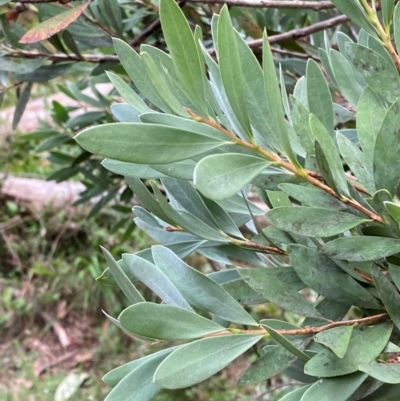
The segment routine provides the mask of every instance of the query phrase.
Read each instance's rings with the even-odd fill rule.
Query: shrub
[[[118,285],[132,304],[112,322],[144,341],[174,342],[171,347],[111,370],[103,380],[113,388],[106,400],[149,400],[163,388],[176,389],[190,386],[211,377],[257,343],[259,357],[243,374],[238,384],[258,383],[281,373],[299,383],[280,400],[293,401],[398,400],[400,365],[395,363],[400,322],[400,233],[399,172],[400,136],[400,97],[399,57],[391,41],[390,32],[394,1],[383,2],[382,23],[374,7],[363,1],[334,0],[335,4],[362,28],[357,44],[342,32],[338,34],[339,51],[325,48],[320,53],[328,79],[315,61],[309,59],[305,77],[301,78],[288,98],[281,76],[279,85],[266,33],[263,39],[262,67],[233,26],[226,6],[211,20],[217,63],[198,40],[203,35],[197,26],[193,34],[178,5],[172,0],[160,0],[160,16],[169,54],[146,45],[139,55],[118,38],[113,41],[122,64],[145,100],[112,73],[110,79],[130,106],[125,109],[130,122],[106,124],[84,130],[75,139],[85,150],[105,157],[104,167],[125,177],[141,206],[134,206],[135,223],[161,244],[134,254],[124,254],[118,262],[104,249],[108,267],[101,280]],[[196,251],[221,267],[216,273],[202,274],[181,259]],[[281,308],[283,319],[257,319],[245,307],[270,302]],[[248,200],[253,188],[268,209],[266,216],[271,225],[259,229],[256,217],[264,214],[264,209]],[[339,88],[350,105],[347,109],[333,102],[329,83]],[[134,284],[141,281],[162,302],[147,302]],[[400,8],[394,10],[394,35],[399,44]],[[353,129],[342,129],[345,121],[353,122]]]

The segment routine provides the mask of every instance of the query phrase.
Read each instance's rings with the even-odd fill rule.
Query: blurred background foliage
[[[120,38],[138,51],[144,44],[166,50],[160,27],[157,0],[92,0],[80,16],[75,10],[87,3],[82,1],[57,1],[31,0],[15,2],[1,0],[0,5],[0,99],[2,103],[0,139],[0,179],[4,185],[16,177],[26,177],[42,181],[83,183],[76,200],[56,206],[51,202],[52,193],[46,193],[47,199],[39,210],[20,200],[22,196],[10,196],[3,190],[0,195],[0,354],[6,373],[0,379],[0,398],[6,400],[101,400],[108,391],[99,378],[100,373],[145,353],[141,343],[128,337],[102,317],[101,309],[106,303],[110,313],[115,315],[127,305],[116,288],[98,284],[95,280],[105,268],[99,246],[103,245],[113,253],[134,252],[151,244],[152,240],[134,226],[132,210],[133,203],[132,192],[123,183],[122,177],[103,168],[100,159],[81,149],[72,137],[85,127],[129,118],[128,108],[112,106],[125,102],[109,83],[106,71],[111,71],[132,85],[114,52],[112,38]],[[291,91],[300,76],[304,75],[308,57],[321,62],[320,48],[337,48],[335,32],[340,31],[355,39],[359,32],[327,1],[308,1],[306,8],[294,8],[290,1],[232,1],[228,3],[235,27],[251,45],[257,57],[261,55],[260,42],[264,28],[268,32],[277,67],[281,64],[287,89]],[[280,398],[285,390],[279,383],[264,383],[258,387],[236,388],[231,385],[245,368],[244,361],[240,360],[214,379],[194,389],[159,395],[158,401],[181,400],[271,400]],[[211,17],[225,2],[197,0],[178,2],[193,28],[200,26],[203,33],[202,41],[211,54]],[[69,396],[54,395],[61,382],[75,379],[75,392]],[[271,317],[283,313],[268,304],[255,312]],[[213,267],[204,257],[198,257],[190,263],[205,271]],[[44,40],[20,43],[26,33],[44,35]],[[338,95],[335,83],[330,83],[336,102],[348,107]],[[30,107],[37,98],[41,100],[42,114]],[[347,123],[343,109],[343,127],[352,128],[351,121]],[[77,376],[84,371],[89,378]],[[272,387],[277,391],[266,391]]]

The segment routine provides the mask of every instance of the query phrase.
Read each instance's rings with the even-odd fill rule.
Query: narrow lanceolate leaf
[[[332,136],[331,136],[322,123],[314,114],[311,114],[309,122],[312,133],[316,142],[316,154],[318,163],[325,180],[327,181],[330,186],[334,188],[338,195],[349,195],[347,180],[344,172],[341,160]]]
[[[236,323],[257,326],[256,322],[230,294],[213,280],[187,265],[169,249],[161,246],[152,246],[152,252],[154,260],[159,269],[164,272],[184,296],[190,304],[204,310],[210,311],[220,318]]]
[[[333,103],[329,88],[325,78],[317,63],[310,58],[307,64],[307,92],[309,108],[310,112],[316,116],[323,124],[329,134],[333,135],[334,124]]]
[[[335,401],[347,401],[351,395],[355,392],[366,379],[367,375],[360,372],[359,372],[344,376],[343,377],[327,378],[322,379],[313,384],[304,394],[301,400],[306,401],[331,401],[333,396]]]
[[[389,62],[373,50],[365,46],[358,44],[348,42],[345,46],[348,54],[354,65],[363,76],[371,88],[389,102],[394,102],[400,95],[400,77],[393,63]]]
[[[372,173],[372,167],[374,150],[376,138],[386,114],[386,110],[380,99],[371,87],[367,86],[360,98],[357,107],[357,132],[360,144],[363,152],[366,156],[366,159],[369,163],[370,172]]]
[[[157,369],[154,376],[154,382],[164,388],[171,389],[175,389],[188,387],[198,383],[208,378],[221,370],[260,340],[263,336],[251,335],[223,335],[225,336],[207,338],[190,343],[181,347],[166,358]]]
[[[159,125],[135,123],[119,123],[115,124],[105,124],[84,130],[75,137],[78,144],[88,151],[102,156],[121,161],[146,164],[161,164],[174,162],[187,159],[218,147],[224,142],[206,136],[170,127]]]
[[[173,0],[160,0],[160,18],[164,36],[178,76],[185,91],[194,103],[198,106],[199,110],[207,117],[207,106],[205,94],[204,76],[204,69],[202,65],[192,32],[186,19],[179,5]]]
[[[285,119],[282,101],[281,91],[280,90],[276,73],[275,64],[266,32],[265,30],[263,33],[263,64],[264,86],[264,90],[266,91],[268,102],[269,113],[274,123],[275,128],[277,132],[274,134],[276,135],[280,145],[290,161],[301,170],[301,167],[294,153],[290,142]],[[284,84],[281,88],[282,92],[286,95]],[[283,97],[286,102],[288,97]]]
[[[215,155],[211,155],[204,158],[197,164],[194,174],[194,184],[203,194],[207,198],[215,200],[221,200],[229,198],[237,193],[247,184],[267,167],[270,163],[264,159],[252,156],[230,153],[232,154]]]
[[[338,327],[318,333],[315,338],[315,341],[324,345],[333,351],[339,358],[343,358],[347,350],[351,337],[353,329],[353,326],[344,326],[342,327]]]
[[[32,83],[28,83],[22,92],[17,102],[14,113],[12,124],[12,128],[14,131],[17,127],[22,117],[31,94],[32,85],[34,85]]]
[[[134,334],[160,340],[190,340],[200,338],[210,334],[225,330],[224,327],[217,324],[212,321],[194,313],[174,306],[151,303],[146,302],[133,305],[124,310],[119,316],[119,320],[123,327]]]
[[[291,245],[288,247],[289,257],[292,265],[303,282],[309,286],[313,290],[329,299],[349,305],[354,305],[367,308],[379,308],[380,304],[368,291],[349,275],[343,272],[337,265],[321,252],[301,245]]]
[[[390,202],[384,202],[386,208],[392,217],[400,224],[400,205],[396,203]]]
[[[278,401],[301,401],[304,394],[309,388],[312,385],[307,385],[296,389],[288,394],[287,394],[282,398]]]
[[[310,360],[310,357],[301,350],[285,337],[271,327],[265,324],[261,324],[267,330],[271,337],[286,349],[294,355],[303,361],[306,362]]]
[[[90,3],[90,1],[81,5],[74,7],[51,18],[35,26],[26,32],[20,40],[20,43],[26,44],[39,42],[47,39],[69,26],[73,22],[82,14]]]
[[[276,304],[282,308],[300,315],[305,316],[318,318],[322,317],[312,304],[290,286],[276,278],[266,275],[258,269],[240,269],[240,274],[247,284],[261,295],[270,301]]]
[[[323,248],[324,253],[331,257],[351,261],[369,261],[378,259],[393,255],[400,252],[400,240],[388,238],[378,237],[359,236],[357,237],[347,237],[341,238],[328,242]]]
[[[124,364],[110,371],[105,375],[103,376],[102,380],[106,385],[110,387],[114,387],[125,377],[130,373],[136,369],[141,365],[147,362],[164,356],[164,358],[178,347],[171,347],[160,351],[159,351],[149,355],[135,360]]]
[[[126,101],[133,108],[141,113],[146,113],[152,111],[144,102],[136,92],[121,78],[117,75],[111,72],[107,72],[108,77],[118,92]]]
[[[372,363],[370,364],[363,364],[359,366],[360,371],[367,373],[370,376],[384,383],[396,384],[400,383],[400,363]]]
[[[128,374],[117,384],[106,398],[106,401],[122,401],[120,400],[129,401],[149,401],[162,389],[159,385],[153,382],[153,377],[156,370],[160,364],[166,357],[169,353],[160,353],[157,357],[149,359],[141,364],[135,369]]]
[[[376,266],[372,266],[372,275],[376,287],[384,305],[385,305],[386,309],[394,324],[400,329],[400,312],[399,308],[400,302],[400,296],[395,286],[391,282],[388,277],[383,274]]]
[[[308,236],[317,237],[328,237],[340,234],[344,231],[348,230],[368,220],[362,219],[350,214],[327,209],[303,207],[281,207],[268,211],[266,216],[273,225],[282,230]]]
[[[305,366],[305,372],[311,376],[324,377],[332,377],[344,375],[358,371],[359,365],[369,363],[378,357],[388,342],[393,329],[393,325],[387,322],[374,326],[354,335],[351,340],[346,354],[343,358],[339,358],[328,349],[321,351],[308,362]]]
[[[359,2],[344,0],[332,0],[332,2],[338,9],[349,17],[353,21],[366,31],[373,35],[377,35],[374,29],[369,21],[365,11],[363,9]]]
[[[108,251],[104,248],[102,248],[103,253],[108,265],[111,272],[114,278],[118,285],[127,297],[132,304],[133,304],[145,301],[144,299],[135,286],[119,265]]]
[[[240,385],[256,384],[269,379],[284,370],[292,363],[295,358],[296,357],[283,347],[281,346],[272,346],[254,362],[250,366],[241,377],[238,383]]]
[[[386,189],[393,195],[394,195],[399,184],[400,178],[399,172],[400,168],[400,159],[398,156],[400,153],[400,132],[399,128],[400,124],[400,98],[389,109],[378,133],[376,138],[373,161],[375,183],[377,189]]]
[[[236,117],[244,130],[249,136],[253,136],[247,110],[245,85],[243,75],[241,68],[241,63],[234,30],[227,6],[222,8],[218,21],[218,58],[221,76],[227,97]]]
[[[381,1],[382,9],[382,13],[383,19],[385,26],[389,28],[389,32],[390,30],[390,24],[392,15],[394,10],[395,4],[395,0],[383,0]]]
[[[138,279],[149,288],[167,304],[174,305],[192,311],[192,309],[186,300],[164,273],[151,263],[133,254],[123,254],[122,257],[124,261],[133,272]]]

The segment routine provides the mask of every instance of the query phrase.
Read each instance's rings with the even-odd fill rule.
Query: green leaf
[[[251,138],[252,132],[247,110],[245,84],[241,65],[240,56],[236,41],[236,36],[232,24],[227,6],[224,6],[221,11],[218,20],[218,58],[222,81],[224,86],[227,97],[236,117],[244,130]]]
[[[159,125],[135,123],[118,123],[116,124],[105,124],[87,129],[78,134],[75,138],[79,145],[92,153],[99,154],[105,157],[121,161],[148,164],[161,164],[174,162],[186,159],[221,146],[223,142],[209,137],[186,131],[170,127]]]
[[[395,286],[391,282],[377,267],[373,265],[371,271],[374,282],[382,301],[385,306],[387,311],[393,322],[400,329],[400,312],[399,308],[400,302],[400,296]]]
[[[233,153],[219,155],[211,155],[204,158],[196,165],[194,176],[194,184],[202,193],[206,197],[217,201],[229,198],[238,192],[271,163],[261,158]]]
[[[398,73],[393,64],[389,62],[373,50],[365,46],[358,44],[347,42],[345,46],[348,54],[353,64],[365,79],[370,87],[378,94],[390,102],[394,102],[400,95],[400,78]]]
[[[308,385],[301,387],[287,394],[282,398],[278,401],[301,401],[303,395],[307,390],[310,386],[311,385]]]
[[[370,391],[366,394],[370,394],[367,397],[362,399],[364,401],[397,401],[400,389],[400,385],[391,385],[387,384],[378,386],[383,383],[379,382],[371,386],[373,392]],[[358,397],[357,401],[360,399]]]
[[[101,162],[102,166],[113,173],[127,177],[134,177],[146,179],[159,179],[165,177],[165,175],[149,166],[140,164],[131,163],[123,162],[106,158]]]
[[[369,221],[347,213],[327,209],[317,208],[301,207],[281,207],[268,211],[266,216],[273,225],[282,230],[312,237],[328,237],[340,234],[344,231],[348,230],[364,222]]]
[[[338,358],[343,358],[346,353],[351,337],[353,329],[353,326],[345,326],[341,327],[337,327],[318,333],[315,338],[315,341],[324,345],[330,349],[335,353]]]
[[[13,117],[12,126],[12,130],[16,129],[22,117],[29,100],[31,93],[32,86],[33,84],[32,83],[28,83],[23,90],[18,99],[15,109]]]
[[[399,128],[400,122],[400,98],[389,109],[377,135],[374,152],[373,162],[374,168],[374,176],[377,189],[386,189],[393,195],[394,195],[399,184],[400,178],[398,172],[400,168],[400,160],[398,156],[400,153],[400,132]]]
[[[341,133],[337,131],[337,141],[340,152],[345,162],[353,173],[360,181],[361,185],[365,187],[369,192],[373,193],[375,189],[375,186],[372,173],[370,169],[370,162],[364,153],[360,151],[360,149]]]
[[[290,341],[285,337],[271,327],[264,323],[261,325],[267,330],[271,337],[291,353],[298,358],[303,361],[306,362],[310,360],[310,357],[302,351]]]
[[[366,31],[373,35],[376,35],[374,29],[369,21],[366,13],[362,7],[359,2],[344,0],[332,0],[332,2],[338,9],[349,17],[353,21]]]
[[[395,0],[382,0],[381,2],[383,19],[385,26],[390,29],[386,29],[390,31],[391,18],[392,18],[393,13],[395,5]]]
[[[310,58],[307,64],[307,94],[310,113],[314,114],[326,129],[329,134],[332,135],[334,127],[334,122],[333,103],[329,88],[325,78],[318,64]]]
[[[390,275],[394,283],[399,290],[400,288],[400,270],[399,266],[396,266],[391,264],[390,263],[389,268]]]
[[[143,61],[139,55],[129,44],[122,40],[117,38],[113,38],[113,41],[116,52],[122,64],[132,81],[138,89],[140,93],[144,95],[149,101],[161,110],[168,113],[168,109],[152,84]]]
[[[387,257],[396,254],[400,252],[400,240],[380,237],[356,236],[358,237],[344,237],[331,241],[324,245],[323,250],[330,257],[351,261],[369,261]]]
[[[264,90],[266,91],[268,102],[268,114],[270,114],[275,126],[276,133],[275,134],[283,150],[288,158],[297,168],[302,169],[294,154],[290,141],[283,109],[282,99],[287,102],[286,92],[286,87],[282,84],[280,89],[279,86],[274,61],[267,35],[264,29],[263,36],[263,56],[262,56],[264,80]],[[283,96],[279,95],[282,91]]]
[[[363,364],[358,367],[363,372],[364,372],[376,379],[380,381],[385,383],[396,384],[400,383],[400,363],[372,363],[370,364]]]
[[[16,73],[12,74],[17,81],[30,83],[35,82],[48,82],[48,81],[63,75],[72,67],[73,63],[67,62],[69,63],[61,63],[49,65],[45,65],[38,68],[32,72],[23,74]]]
[[[332,137],[321,122],[315,115],[311,114],[310,117],[310,125],[312,133],[316,141],[316,153],[318,164],[325,179],[338,195],[349,195],[347,180],[343,168],[342,163],[335,144]],[[323,157],[322,161],[317,153],[317,146],[319,147],[320,153]]]
[[[146,302],[130,306],[121,313],[119,317],[119,321],[125,329],[134,334],[160,340],[190,340],[203,337],[209,334],[225,330],[224,328],[208,319],[187,310],[173,306],[150,303]]]
[[[144,102],[136,92],[121,78],[117,75],[111,72],[107,72],[108,77],[118,92],[125,100],[130,106],[141,113],[146,113],[152,111]]]
[[[351,338],[347,352],[344,357],[340,359],[328,349],[323,350],[306,363],[305,368],[305,373],[313,376],[322,377],[330,377],[339,376],[352,373],[358,371],[358,366],[372,361],[377,358],[385,347],[393,330],[393,326],[388,321],[374,326],[358,333]]]
[[[147,356],[140,358],[122,365],[110,371],[104,376],[103,375],[102,381],[107,385],[111,387],[115,387],[121,380],[134,370],[138,368],[142,364],[151,360],[157,359],[163,356],[165,357],[180,346],[175,347],[171,347],[161,351],[156,352]]]
[[[291,114],[293,127],[296,133],[303,148],[304,148],[308,155],[311,155],[315,153],[314,148],[314,139],[310,127],[309,123],[309,119],[310,113],[300,100],[291,95],[290,96]]]
[[[367,377],[367,375],[359,372],[347,375],[341,377],[329,378],[323,378],[315,383],[306,391],[301,399],[303,401],[331,401],[333,396],[335,401],[347,401],[352,394],[357,390]]]
[[[341,202],[329,194],[317,188],[309,186],[290,184],[280,184],[279,188],[291,197],[301,202],[303,206],[335,210],[346,209],[346,205]]]
[[[308,248],[300,245],[290,245],[288,249],[290,261],[302,281],[312,289],[325,297],[345,304],[368,308],[379,308],[380,304],[368,291],[349,275],[345,273],[332,261],[322,253],[315,249]]]
[[[174,305],[192,311],[192,309],[188,303],[179,291],[162,271],[154,265],[141,257],[131,254],[123,254],[122,257],[129,269],[132,270],[136,277],[156,294],[167,304]]]
[[[257,269],[242,269],[238,271],[247,284],[261,295],[270,301],[276,304],[282,308],[300,315],[305,316],[320,318],[322,317],[318,311],[314,307],[314,306],[295,290],[291,287],[278,279],[264,274]]]
[[[129,401],[150,401],[161,389],[161,387],[153,381],[153,377],[156,370],[162,362],[167,357],[168,353],[160,353],[156,358],[150,358],[142,363],[135,369],[128,374],[117,384],[106,398],[105,401],[122,401],[120,400]]]
[[[154,382],[164,388],[171,389],[175,389],[188,387],[198,383],[208,378],[221,370],[260,340],[263,336],[251,335],[225,335],[225,336],[206,338],[188,344],[181,347],[166,358],[157,369],[154,376]]]
[[[199,108],[206,117],[207,115],[207,106],[205,94],[204,72],[191,29],[179,5],[174,0],[160,0],[160,18],[164,36],[178,76],[183,85],[184,89],[193,101]]]
[[[152,246],[152,252],[154,260],[159,269],[164,272],[184,296],[190,304],[201,309],[209,311],[213,313],[219,317],[229,321],[254,326],[258,326],[254,320],[231,295],[213,280],[189,266],[185,263],[170,250],[162,246]]]
[[[346,99],[356,108],[361,95],[363,91],[363,87],[359,84],[355,78],[354,71],[352,66],[349,62],[344,55],[333,49],[330,52],[330,56],[331,66],[338,86],[340,90]]]
[[[239,379],[238,385],[243,385],[256,384],[269,379],[274,376],[280,373],[284,370],[292,363],[295,358],[296,357],[283,347],[281,346],[271,346],[254,362],[250,366]]]
[[[390,202],[384,202],[384,204],[386,208],[390,214],[396,221],[396,222],[400,224],[400,205],[396,203]]]
[[[115,260],[112,256],[106,249],[102,247],[103,254],[107,262],[109,268],[114,278],[118,285],[127,297],[130,302],[134,304],[145,301],[130,279],[125,273],[121,267]]]

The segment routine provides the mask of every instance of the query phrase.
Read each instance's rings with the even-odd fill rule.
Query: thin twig
[[[358,319],[343,321],[332,322],[328,324],[321,326],[307,326],[303,328],[286,330],[276,330],[276,332],[284,336],[316,334],[333,328],[347,326],[354,326],[364,324],[369,324],[374,323],[380,320],[389,316],[387,313],[382,313],[377,315],[376,315]],[[268,333],[267,329],[250,330],[246,330],[232,329],[206,335],[205,337],[212,337],[224,335],[238,334],[267,335]]]

